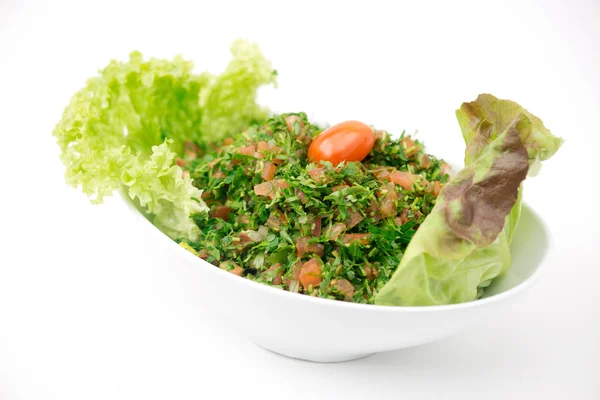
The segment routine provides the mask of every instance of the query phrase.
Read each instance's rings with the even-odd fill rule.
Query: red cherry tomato
[[[308,150],[308,158],[310,162],[330,161],[334,166],[343,161],[362,161],[371,151],[375,142],[375,136],[373,130],[367,125],[358,121],[346,121],[330,127],[318,135],[312,142]]]

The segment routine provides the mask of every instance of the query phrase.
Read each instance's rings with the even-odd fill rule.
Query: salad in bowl
[[[192,63],[178,56],[172,60],[144,59],[138,51],[131,54],[128,62],[113,61],[74,95],[54,131],[62,151],[67,181],[87,193],[96,204],[120,189],[142,215],[167,236],[187,265],[205,272],[203,285],[210,281],[227,291],[229,285],[245,284],[243,292],[261,293],[240,300],[251,303],[281,296],[309,312],[350,303],[360,303],[360,313],[385,310],[445,309],[450,304],[482,302],[488,286],[512,268],[511,246],[522,215],[522,189],[525,179],[538,173],[542,162],[553,156],[563,142],[546,128],[541,120],[516,103],[485,93],[455,110],[465,145],[464,167],[454,172],[445,160],[428,153],[423,143],[406,132],[393,132],[359,121],[342,121],[327,127],[309,120],[306,113],[298,111],[275,114],[255,102],[258,88],[276,83],[276,72],[254,44],[239,40],[232,45],[233,58],[222,74],[194,73]],[[322,357],[297,355],[284,341],[276,346],[263,345],[282,353],[317,360]],[[220,292],[224,299],[231,294]]]

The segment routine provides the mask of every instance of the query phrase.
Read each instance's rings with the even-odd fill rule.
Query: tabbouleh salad
[[[222,74],[195,73],[193,63],[178,55],[171,60],[147,58],[134,51],[126,62],[113,60],[72,97],[53,133],[60,147],[68,183],[83,190],[95,204],[120,190],[160,231],[198,257],[198,268],[219,268],[229,273],[284,290],[322,298],[389,306],[420,306],[458,303],[479,299],[489,284],[511,266],[511,243],[520,218],[524,179],[538,173],[542,162],[555,155],[563,140],[551,134],[540,119],[516,103],[483,93],[473,101],[463,103],[455,112],[465,146],[464,168],[449,176],[448,164],[425,152],[423,144],[406,134],[394,136],[358,121],[341,122],[325,129],[311,123],[303,112],[275,115],[257,102],[258,88],[276,84],[277,73],[256,45],[239,39],[231,47],[232,59]]]
[[[205,190],[202,196],[211,211],[197,217],[200,234],[198,241],[181,241],[184,247],[192,248],[202,258],[234,274],[291,291],[322,297],[371,304],[374,294],[389,280],[414,233],[433,207],[439,191],[448,178],[446,164],[425,152],[421,143],[404,135],[394,140],[386,131],[376,130],[372,133],[376,139],[372,151],[362,162],[343,162],[337,165],[310,162],[307,157],[309,144],[322,130],[308,121],[304,113],[276,115],[262,125],[248,128],[237,140],[226,139],[218,151],[204,152],[195,144],[187,143],[186,157],[177,161],[194,181],[194,185]]]

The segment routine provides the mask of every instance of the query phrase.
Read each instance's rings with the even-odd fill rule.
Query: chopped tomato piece
[[[310,170],[309,169],[308,173],[311,178],[316,182],[319,183],[324,180],[325,172],[323,168],[314,168]]]
[[[223,141],[223,146],[228,146],[234,143],[234,139],[232,138],[225,138]]]
[[[317,216],[314,221],[314,226],[312,230],[312,234],[314,237],[318,237],[321,236],[321,222],[322,218],[318,216]]]
[[[307,131],[306,127],[304,123],[300,117],[295,115],[291,115],[285,118],[287,127],[290,132],[291,133],[296,135],[297,139],[303,142],[308,145],[312,140],[310,136]],[[297,123],[299,126],[299,130],[297,131],[294,130],[294,127]]]
[[[238,276],[242,276],[243,274],[243,268],[241,267],[236,263],[232,261],[224,261],[219,264],[219,268],[223,269],[233,274]]]
[[[370,203],[369,207],[367,209],[367,216],[371,217],[376,222],[380,221],[382,217],[377,203],[375,200],[371,200]]]
[[[437,197],[438,196],[439,196],[441,189],[441,185],[439,181],[434,181],[433,183],[433,187],[432,194]]]
[[[259,141],[256,146],[256,151],[259,153],[263,154],[270,149],[270,147],[268,143],[264,141]]]
[[[264,164],[263,170],[261,176],[264,179],[268,181],[272,180],[274,178],[276,171],[277,167],[271,162],[267,161]]]
[[[348,229],[352,228],[361,222],[364,218],[358,211],[354,210],[353,210],[349,212],[349,217],[345,222]]]
[[[286,277],[283,282],[285,285],[289,286],[290,290],[293,291],[292,288],[294,282],[295,282],[299,285],[301,285],[299,279],[300,272],[303,264],[299,259],[292,268],[292,272],[291,277]]]
[[[413,180],[412,176],[409,172],[399,171],[393,171],[389,176],[389,180],[399,185],[405,189],[411,191],[413,190]]]
[[[431,160],[428,154],[423,154],[422,158],[421,156],[420,166],[421,168],[426,169],[430,167],[431,165]]]
[[[239,235],[240,242],[243,243],[249,243],[253,242],[253,239],[245,232],[241,232]]]
[[[418,147],[415,142],[414,142],[410,136],[408,136],[401,140],[401,145],[407,158],[411,158],[419,151]]]
[[[302,265],[299,276],[299,280],[304,288],[308,288],[310,286],[315,287],[319,286],[322,280],[321,273],[321,269],[320,264],[318,259],[313,258]]]
[[[272,229],[278,232],[282,229],[282,226],[287,225],[288,222],[286,217],[284,213],[279,210],[274,210],[270,215],[266,222],[266,225]]]
[[[390,174],[395,171],[396,171],[396,169],[392,167],[380,167],[373,170],[373,172],[374,176],[380,181],[385,182],[390,180]]]
[[[408,222],[408,211],[407,209],[403,209],[398,217],[395,218],[396,223],[401,226],[407,222]]]
[[[370,233],[361,233],[355,234],[349,233],[351,234],[346,234],[344,235],[342,240],[343,244],[348,246],[349,245],[353,243],[356,243],[360,245],[366,245],[369,243],[370,237]]]
[[[253,144],[239,148],[238,151],[238,153],[245,155],[255,156],[256,150],[256,146]]]
[[[354,293],[355,289],[351,282],[345,279],[340,279],[338,280],[332,280],[331,283],[332,287],[336,289],[339,293],[343,295],[343,301],[351,301]]]
[[[271,153],[275,155],[279,155],[282,152],[280,147],[276,146],[272,146],[272,147],[270,150]],[[278,158],[273,158],[272,161],[274,164],[279,165],[284,161]]]
[[[329,240],[333,241],[337,240],[342,233],[346,230],[346,225],[343,223],[334,223],[328,231],[327,233],[328,237]]]
[[[180,158],[176,158],[175,163],[177,165],[181,167],[185,166],[187,162],[186,160]]]
[[[240,224],[249,224],[250,222],[250,217],[247,215],[238,215],[236,218],[237,222]]]
[[[260,196],[264,196],[274,198],[277,192],[281,191],[280,190],[288,188],[290,185],[288,182],[282,179],[278,179],[276,180],[268,181],[254,186],[254,191],[256,195]]]
[[[290,115],[285,118],[285,120],[287,127],[290,132],[290,133],[294,133],[294,126],[297,122],[299,124],[299,128],[301,132],[302,131],[304,127],[304,123],[299,116],[294,115]]]
[[[302,191],[296,188],[294,192],[295,194],[303,204],[306,204],[307,200],[307,198],[306,194]]]
[[[198,251],[198,257],[204,260],[207,260],[210,255],[207,249],[202,249]]]
[[[263,278],[267,279],[272,276],[272,284],[276,285],[280,285],[282,283],[283,269],[281,263],[277,263],[275,264],[274,264],[262,273]]]
[[[309,237],[300,237],[296,238],[297,250],[297,256],[300,257],[307,253],[314,253],[320,257],[324,254],[324,244],[320,243],[311,244],[307,243],[312,239]]]
[[[332,192],[336,192],[338,191],[349,187],[349,185],[345,184],[339,184],[341,185],[337,185],[331,188]]]
[[[229,219],[229,215],[232,210],[231,207],[227,206],[216,206],[208,215],[212,218],[219,218],[224,220],[228,220]]]
[[[451,170],[451,168],[449,164],[445,163],[444,162],[441,166],[441,176],[444,176],[450,174]]]
[[[398,200],[398,196],[394,188],[394,184],[390,183],[387,187],[387,191],[383,197],[380,203],[380,211],[383,218],[387,218],[396,215],[397,210],[396,201]]]
[[[372,280],[379,276],[379,271],[375,268],[368,264],[364,266],[365,270],[366,277],[368,280]]]

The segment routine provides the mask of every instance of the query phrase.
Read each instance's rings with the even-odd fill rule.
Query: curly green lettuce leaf
[[[178,57],[171,61],[152,59],[144,62],[140,53],[132,52],[127,63],[113,61],[95,77],[89,79],[85,87],[74,95],[53,132],[62,150],[61,158],[66,166],[66,178],[68,183],[78,186],[96,202],[102,202],[104,196],[111,194],[122,185],[121,176],[123,168],[132,166],[132,158],[148,156],[153,146],[161,144],[167,137],[180,145],[185,137],[193,137],[198,134],[201,115],[199,104],[199,89],[208,83],[209,77],[192,75],[192,64]]]
[[[193,180],[187,175],[183,175],[183,170],[178,166],[173,164],[176,154],[168,148],[172,141],[170,139],[161,145],[152,147],[152,153],[148,159],[140,162],[139,158],[130,157],[130,162],[123,170],[121,174],[121,181],[126,188],[129,195],[148,214],[155,226],[172,238],[179,238],[184,237],[194,241],[200,233],[198,227],[189,216],[210,210],[201,199],[202,191],[193,186]]]
[[[239,40],[232,44],[231,49],[233,59],[224,72],[213,81],[210,89],[202,95],[201,103],[205,116],[202,121],[201,128],[203,133],[217,139],[240,132],[252,123],[265,120],[268,115],[268,111],[256,103],[256,94],[259,87],[270,84],[276,84],[276,72],[272,67],[271,63],[263,57],[257,45]]]
[[[466,165],[443,189],[432,212],[425,220],[409,244],[398,267],[390,280],[375,297],[375,303],[382,305],[435,305],[465,302],[478,298],[493,279],[508,269],[511,263],[510,245],[520,214],[521,192],[520,188],[532,165],[555,154],[561,141],[549,132],[539,135],[540,119],[530,117],[524,112],[516,115],[499,134],[491,136],[488,132],[498,132],[494,126],[481,130],[462,132],[467,142]],[[501,112],[493,124],[504,123],[504,117]]]
[[[192,225],[191,215],[206,209],[198,190],[193,189],[190,179],[181,176],[182,170],[174,165],[175,156],[182,153],[184,142],[208,143],[223,137],[226,133],[238,131],[244,124],[266,115],[266,111],[256,104],[256,91],[261,84],[273,82],[273,70],[267,80],[265,69],[270,66],[256,47],[239,40],[233,45],[234,57],[223,75],[215,77],[207,73],[197,74],[193,73],[193,63],[178,56],[172,60],[150,59],[145,61],[139,52],[131,52],[128,62],[112,61],[72,97],[53,133],[62,151],[61,158],[66,167],[66,179],[68,183],[83,190],[94,203],[101,203],[104,197],[126,185],[130,196],[137,199],[159,228],[172,237],[186,237],[193,240],[197,232]],[[238,50],[250,47],[252,52]],[[233,118],[228,123],[226,116]]]

